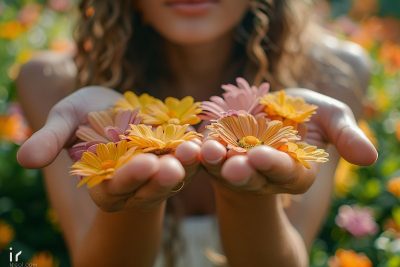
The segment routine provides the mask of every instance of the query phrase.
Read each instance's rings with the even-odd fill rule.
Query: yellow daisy
[[[285,125],[291,125],[295,126],[299,123],[309,121],[310,117],[316,112],[317,106],[306,103],[303,98],[290,96],[285,94],[286,93],[282,90],[274,93],[267,94],[261,98],[260,103],[265,106],[264,110],[268,116],[272,119],[277,119],[283,121]]]
[[[117,143],[112,142],[105,144],[100,143],[96,147],[96,153],[88,151],[84,152],[81,159],[72,165],[70,173],[72,175],[82,176],[82,179],[77,186],[79,187],[85,184],[90,188],[100,183],[105,180],[112,178],[116,170],[126,163],[137,151],[133,148],[129,149],[126,139]]]
[[[199,113],[201,113],[200,102],[194,102],[193,97],[187,96],[181,100],[171,97],[166,98],[164,102],[157,100],[153,103],[146,106],[143,110],[143,123],[148,124],[154,125],[171,124],[183,125],[184,124],[194,125],[200,122]]]
[[[282,121],[271,121],[261,116],[255,117],[248,113],[244,114],[236,114],[224,117],[206,127],[211,131],[210,136],[220,140],[225,143],[228,149],[232,149],[238,152],[245,152],[256,146],[265,145],[277,148],[290,141],[294,141],[298,140],[297,131],[290,126],[283,126]]]
[[[314,162],[323,163],[328,161],[329,154],[323,149],[319,149],[315,146],[310,145],[304,142],[292,143],[294,142],[289,142],[279,148],[278,149],[289,154],[293,158],[307,168],[311,168],[309,162]]]
[[[113,109],[120,110],[124,110],[128,109],[129,110],[133,110],[138,108],[141,110],[146,106],[155,102],[157,99],[145,93],[138,96],[134,93],[130,91],[124,93],[124,97],[118,100],[115,105]]]
[[[178,145],[186,141],[192,140],[196,138],[201,138],[202,135],[194,131],[187,131],[189,124],[181,125],[176,125],[172,124],[164,125],[153,128],[148,125],[141,124],[137,125],[131,125],[131,130],[128,130],[128,136],[126,137],[129,141],[129,147],[135,147],[142,150],[144,152],[149,152],[153,153],[157,155],[167,154],[175,151]]]

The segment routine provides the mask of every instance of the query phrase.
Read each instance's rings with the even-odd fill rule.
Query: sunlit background
[[[334,203],[324,226],[311,252],[311,266],[350,267],[400,267],[400,81],[400,0],[333,0],[326,2],[316,1],[316,10],[320,15],[322,23],[340,38],[349,39],[362,45],[369,53],[373,61],[373,75],[367,96],[364,100],[365,107],[364,118],[359,124],[378,148],[380,155],[379,161],[373,166],[368,168],[359,168],[341,160],[336,174]],[[38,267],[71,266],[68,257],[55,214],[48,204],[40,171],[22,169],[17,163],[15,157],[19,145],[31,134],[18,104],[14,81],[21,65],[41,51],[50,50],[60,53],[71,52],[74,48],[70,37],[74,26],[71,18],[76,12],[76,1],[68,0],[13,0],[1,0],[0,5],[0,266],[7,266],[10,246],[15,251],[22,250],[21,261],[35,263]]]

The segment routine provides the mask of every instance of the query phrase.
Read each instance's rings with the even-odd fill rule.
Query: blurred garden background
[[[360,168],[341,160],[336,174],[334,202],[322,231],[311,252],[311,266],[350,267],[400,267],[400,84],[400,0],[334,0],[328,1],[316,0],[316,9],[320,15],[322,23],[340,38],[349,39],[363,46],[369,53],[373,61],[373,74],[365,103],[364,119],[359,124],[377,146],[380,156],[378,162],[372,167]],[[14,81],[22,64],[41,51],[50,50],[61,53],[72,52],[74,48],[71,37],[74,25],[71,19],[76,11],[77,0],[1,0],[0,5],[0,266],[8,262],[9,248],[13,247],[13,251],[23,251],[21,261],[35,263],[40,267],[70,266],[69,260],[56,217],[47,200],[40,171],[22,169],[16,161],[16,152],[19,145],[31,134],[18,104]]]

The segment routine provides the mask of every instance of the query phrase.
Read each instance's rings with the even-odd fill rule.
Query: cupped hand
[[[252,149],[245,155],[235,155],[227,151],[225,147],[215,140],[209,140],[204,142],[201,149],[201,161],[207,171],[216,177],[219,185],[224,185],[234,190],[261,193],[285,193],[296,194],[306,192],[315,180],[320,164],[311,163],[311,168],[307,169],[291,158],[288,154],[266,146],[259,146]],[[377,151],[362,131],[358,127],[350,108],[341,102],[334,99],[306,89],[291,89],[286,92],[291,95],[304,98],[307,102],[318,106],[317,112],[307,124],[307,130],[303,138],[308,143],[323,148],[329,143],[334,145],[341,156],[351,163],[364,166],[373,164],[377,158]]]
[[[197,143],[192,141],[183,143],[176,149],[175,155],[167,155],[160,158],[151,154],[140,154],[135,156],[127,163],[115,172],[114,177],[89,190],[91,197],[100,208],[107,211],[115,211],[136,206],[151,206],[161,202],[181,189],[190,176],[197,171],[200,147]],[[20,148],[17,155],[19,163],[26,168],[41,168],[51,164],[62,150],[73,144],[76,128],[86,122],[88,112],[104,110],[114,105],[117,100],[122,97],[119,93],[107,88],[93,86],[81,89],[60,101],[53,107],[44,126],[30,137]]]

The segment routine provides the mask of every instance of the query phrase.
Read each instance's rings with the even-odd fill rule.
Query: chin
[[[163,38],[172,43],[178,45],[199,45],[204,44],[211,43],[215,41],[229,33],[231,29],[218,29],[218,27],[200,27],[202,28],[194,27],[188,27],[188,24],[183,27],[177,27],[168,31],[159,31],[159,33]]]

